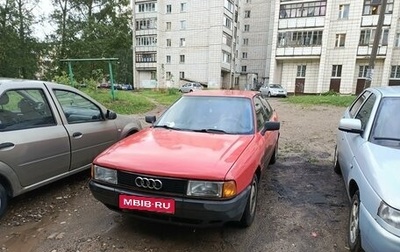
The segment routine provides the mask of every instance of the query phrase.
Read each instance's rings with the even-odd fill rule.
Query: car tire
[[[363,251],[361,247],[361,241],[359,225],[359,221],[360,201],[360,195],[358,189],[354,194],[352,198],[350,210],[349,214],[348,231],[348,240],[350,251],[355,252],[359,252]]]
[[[269,164],[271,165],[275,164],[277,159],[278,153],[278,147],[279,143],[278,145],[279,140],[277,140],[274,151],[270,160]]]
[[[240,227],[245,228],[250,227],[253,222],[255,217],[256,211],[257,200],[258,190],[258,179],[257,175],[254,175],[251,185],[250,192],[247,201],[246,206],[239,224]]]
[[[271,97],[271,93],[269,92],[268,91],[267,97]]]
[[[337,149],[337,145],[335,148],[334,161],[334,172],[337,174],[341,175],[341,168],[339,162]]]
[[[6,210],[8,203],[8,196],[6,191],[3,185],[0,182],[0,219],[3,216]]]

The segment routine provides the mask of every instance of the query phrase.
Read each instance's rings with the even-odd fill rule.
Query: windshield
[[[253,123],[253,118],[251,100],[246,98],[230,97],[216,97],[194,96],[185,96],[181,98],[165,112],[155,125],[155,127],[164,127],[170,129],[217,133],[238,134],[248,134],[252,133],[254,128]]]
[[[281,89],[283,87],[281,85],[277,84],[274,84],[270,85],[270,89],[271,88]]]
[[[377,144],[386,146],[391,147],[400,148],[400,98],[383,98],[377,112],[377,114],[371,136],[371,141]]]

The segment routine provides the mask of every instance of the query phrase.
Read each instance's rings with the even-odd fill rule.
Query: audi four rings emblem
[[[135,180],[135,185],[138,187],[149,189],[160,190],[162,187],[162,182],[158,179],[145,178],[141,177],[137,177]]]

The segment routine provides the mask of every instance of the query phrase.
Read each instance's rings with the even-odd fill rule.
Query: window
[[[224,7],[231,12],[233,12],[234,5],[233,4],[231,1],[232,0],[225,0],[224,3]]]
[[[395,47],[400,47],[400,33],[398,33],[396,34],[395,43]]]
[[[151,78],[150,76],[151,80],[156,80],[157,74],[157,72],[155,71],[151,71]]]
[[[339,5],[339,17],[337,18],[342,19],[348,19],[349,15],[349,10],[350,6],[349,4],[345,4],[343,5]]]
[[[321,46],[322,44],[322,39],[323,31],[321,30],[317,30],[313,31],[298,31],[284,32],[278,33],[278,47],[288,47],[309,46]]]
[[[245,59],[247,58],[247,52],[243,52],[242,54],[242,58]]]
[[[360,65],[359,68],[359,72],[358,77],[365,78],[369,77],[368,76],[369,70],[369,66],[367,65]]]
[[[381,7],[381,0],[364,0],[363,16],[364,15],[377,15],[380,13]],[[387,3],[385,13],[388,14],[389,14],[393,13],[393,4],[394,0],[387,0]]]
[[[336,34],[335,47],[343,47],[345,46],[345,42],[346,34]]]
[[[280,7],[279,17],[280,19],[287,18],[310,17],[315,16],[325,16],[326,12],[326,0],[320,0],[322,1],[310,2],[303,3],[287,4],[281,4]]]
[[[56,123],[52,112],[43,90],[39,89],[15,89],[7,91],[0,96],[1,105],[0,106],[0,132],[13,130],[13,131],[22,129],[43,127],[56,125]],[[98,112],[100,111],[96,106]]]
[[[247,72],[247,66],[242,66],[241,68],[242,72]]]
[[[256,113],[257,129],[258,131],[262,130],[264,127],[265,122],[269,120],[270,116],[270,114],[267,109],[262,102],[262,101],[259,97],[255,97],[254,99],[255,113]]]
[[[375,29],[368,29],[364,30],[361,30],[359,44],[361,46],[373,45],[373,43],[375,36]],[[388,44],[388,38],[389,30],[387,29],[383,29],[380,42],[380,45],[387,46]]]
[[[356,114],[355,118],[360,120],[361,122],[361,128],[364,130],[368,122],[371,115],[372,110],[376,100],[376,98],[375,94],[371,94],[364,103],[361,107],[357,114]]]
[[[359,109],[360,107],[363,103],[369,96],[371,93],[369,91],[365,91],[362,95],[358,97],[356,101],[354,102],[350,109],[349,114],[353,119],[356,113]]]
[[[102,113],[98,106],[93,103],[85,98],[73,92],[62,90],[55,90],[54,92],[57,99],[61,105],[63,111],[66,116],[68,123],[72,124],[73,123],[83,123],[97,121],[103,121]]]
[[[332,75],[330,76],[335,77],[341,77],[342,67],[342,65],[332,65]]]
[[[228,18],[230,17],[224,16],[224,20],[222,21],[225,23],[223,23],[225,27],[230,28],[228,29],[232,30],[232,19]]]
[[[169,64],[171,63],[171,57],[172,56],[168,55],[166,57],[166,63]]]
[[[166,72],[166,78],[167,80],[171,80],[172,79],[172,75],[171,72]]]
[[[156,3],[142,3],[137,5],[137,9],[138,13],[151,12],[155,12],[156,10]]]
[[[169,4],[167,5],[166,6],[166,13],[171,13],[172,11],[172,6],[173,5]]]
[[[181,3],[180,6],[180,11],[182,12],[186,12],[187,10],[187,3]]]
[[[223,39],[222,37],[223,44],[228,45],[230,48],[232,45],[232,37],[229,35],[225,33],[223,33]]]
[[[150,18],[146,19],[140,19],[136,21],[136,30],[141,30],[156,29],[157,27],[157,18]]]
[[[249,32],[250,26],[251,25],[244,25],[244,30],[245,32]]]
[[[171,31],[171,22],[166,22],[166,31]]]
[[[144,53],[140,53],[136,54],[136,62],[139,63],[156,62],[157,54],[154,52],[148,52]]]
[[[400,65],[393,65],[392,67],[391,65],[391,69],[390,78],[393,79],[400,79]]]
[[[171,47],[171,39],[166,39],[166,43],[167,47]]]
[[[182,20],[181,22],[180,20],[180,28],[181,30],[185,30],[186,28],[186,20]]]
[[[179,72],[180,79],[184,79],[185,77],[185,73],[183,72]]]
[[[244,40],[243,38],[243,45],[248,45],[249,40],[247,39],[249,38],[245,38]]]
[[[248,10],[246,11],[245,12],[244,18],[250,18],[250,10]]]
[[[180,63],[185,63],[185,55],[180,55]]]
[[[186,38],[180,38],[180,47],[185,47],[186,44],[185,39]]]
[[[306,65],[298,65],[297,68],[297,72],[296,76],[299,77],[305,77],[306,73]]]
[[[157,37],[154,35],[150,36],[142,36],[136,37],[136,46],[156,46],[157,44]]]
[[[230,63],[231,61],[231,54],[225,51],[223,51],[223,57],[222,61],[225,63]]]

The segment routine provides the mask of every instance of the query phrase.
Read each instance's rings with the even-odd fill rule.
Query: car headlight
[[[389,206],[385,203],[383,202],[382,201],[378,209],[378,216],[380,216],[385,222],[394,227],[398,229],[400,229],[400,211]]]
[[[117,171],[113,169],[110,169],[102,167],[95,165],[93,165],[93,175],[92,175],[94,179],[106,182],[108,183],[117,184]]]
[[[236,194],[236,183],[233,181],[222,182],[202,181],[189,181],[188,183],[187,194],[188,196],[201,197],[209,197],[226,198],[230,198],[235,196]]]

